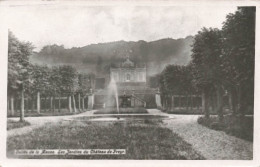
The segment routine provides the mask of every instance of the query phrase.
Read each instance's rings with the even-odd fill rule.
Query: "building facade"
[[[109,78],[109,82],[113,79],[116,83],[119,103],[119,107],[155,107],[155,98],[156,90],[151,88],[147,87],[147,79],[146,66],[143,64],[138,64],[133,62],[127,57],[125,61],[110,68]],[[109,96],[109,89],[107,85],[106,88],[102,90],[97,91],[95,94],[95,107],[98,108],[105,106],[108,107],[115,107],[115,99]]]
[[[126,83],[130,82],[135,83],[146,83],[146,66],[138,66],[133,63],[128,57],[119,67],[110,68],[110,77],[112,80],[113,78],[115,82],[120,83]]]

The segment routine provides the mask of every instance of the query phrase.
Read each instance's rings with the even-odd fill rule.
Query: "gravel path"
[[[181,137],[187,142],[191,144],[195,150],[202,155],[207,159],[212,160],[253,160],[253,143],[248,141],[243,140],[226,134],[224,132],[212,130],[203,126],[199,125],[197,122],[198,115],[176,115],[170,114],[173,119],[164,120],[165,126],[170,129]],[[156,109],[151,109],[147,111],[151,114],[159,114],[168,115]]]
[[[54,123],[54,124],[60,121],[65,119],[69,119],[75,117],[79,117],[84,116],[93,115],[93,113],[97,110],[90,110],[92,111],[88,111],[75,115],[71,115],[59,116],[55,116],[37,117],[25,117],[25,120],[29,122],[32,125],[14,129],[7,131],[8,138],[9,137],[17,135],[20,135],[28,133],[35,129],[43,126],[48,123]],[[19,118],[8,118],[8,120],[20,121],[19,120]]]

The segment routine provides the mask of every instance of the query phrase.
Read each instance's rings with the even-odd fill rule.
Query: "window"
[[[143,73],[140,73],[140,81],[141,81],[145,80],[143,78]]]
[[[131,80],[131,76],[132,75],[128,74],[126,76],[126,81],[130,81]]]
[[[113,72],[112,75],[112,79],[113,77],[114,81],[118,82],[119,81],[119,77],[117,72]]]

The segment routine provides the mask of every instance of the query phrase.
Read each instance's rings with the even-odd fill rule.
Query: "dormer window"
[[[126,59],[124,63],[123,61],[122,67],[129,68],[133,68],[134,66],[134,64],[129,58],[128,56],[127,59]]]

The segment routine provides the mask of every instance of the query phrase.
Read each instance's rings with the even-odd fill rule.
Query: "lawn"
[[[188,114],[197,115],[201,115],[202,113],[202,111],[198,109],[190,110],[191,109],[186,110],[188,109],[177,109],[173,110],[165,110],[163,111],[169,114],[177,114],[190,115]]]
[[[119,110],[119,114],[143,114],[148,113],[146,109],[144,108],[120,108]],[[95,112],[94,114],[118,114],[118,112],[116,108],[104,108],[106,109],[101,109]]]
[[[176,108],[173,110],[169,110],[165,109],[161,111],[168,113],[169,114],[174,114],[189,115],[203,115],[202,109],[193,109],[187,108],[189,109],[183,108]],[[210,114],[213,115],[217,115],[217,113],[216,112],[212,110],[211,112],[210,110]],[[231,113],[227,110],[229,109],[226,109],[222,112],[225,114]]]
[[[30,124],[30,123],[25,121],[23,122],[11,120],[8,120],[7,123],[7,130],[16,129],[14,128],[19,128],[23,127],[31,125]]]
[[[59,113],[58,109],[56,109],[55,112],[48,110],[47,111],[43,110],[42,109],[41,113],[37,113],[36,111],[33,112],[29,110],[30,111],[25,111],[25,117],[34,117],[49,116],[57,116],[70,115],[74,115],[79,113],[80,112],[75,113],[73,112],[69,112],[68,109],[61,109]],[[16,117],[20,117],[20,112],[15,112],[15,114],[13,116],[9,115],[8,114],[8,118]]]
[[[200,155],[187,143],[180,137],[169,129],[161,127],[159,121],[150,121],[141,123],[133,121],[127,122],[92,122],[76,120],[64,121],[54,124],[49,124],[24,135],[9,137],[7,140],[7,155],[9,158],[13,158],[54,159],[156,159],[175,160],[198,159],[205,159]],[[37,156],[22,156],[18,157],[13,155],[14,149],[126,149],[126,155],[91,155],[77,156],[73,155]]]
[[[229,115],[225,115],[222,123],[219,123],[218,118],[217,116],[212,116],[208,119],[207,119],[204,117],[203,116],[198,118],[198,123],[202,125],[211,129],[223,131],[228,134],[245,140],[252,141],[253,141],[253,125],[254,123],[253,116],[244,116],[246,117],[242,120],[237,116]]]

